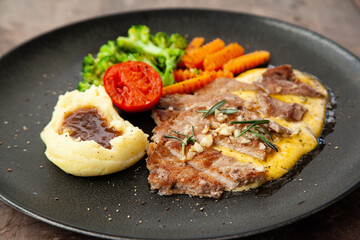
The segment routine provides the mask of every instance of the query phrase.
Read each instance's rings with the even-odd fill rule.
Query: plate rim
[[[7,50],[0,56],[0,61],[5,57],[11,54],[18,49],[36,40],[54,32],[62,30],[68,28],[83,24],[90,21],[98,21],[102,19],[114,17],[120,15],[131,14],[135,14],[155,12],[178,11],[186,11],[193,12],[197,11],[219,13],[228,13],[236,15],[241,15],[249,17],[253,17],[265,20],[269,20],[275,23],[277,23],[302,31],[309,33],[321,39],[330,43],[338,48],[338,50],[343,51],[360,62],[360,57],[356,55],[352,52],[337,42],[331,39],[320,33],[314,31],[305,27],[300,26],[293,23],[271,17],[263,16],[259,14],[246,13],[246,12],[230,10],[209,8],[199,7],[184,7],[180,8],[174,7],[167,7],[165,8],[155,8],[135,10],[130,10],[121,12],[104,14],[92,17],[88,17],[80,20],[77,20],[64,24],[58,26],[35,35]]]

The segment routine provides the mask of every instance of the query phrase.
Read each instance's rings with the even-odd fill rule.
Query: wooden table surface
[[[360,58],[360,0],[243,0],[239,1],[233,0],[184,0],[180,1],[166,0],[70,0],[58,1],[36,0],[31,1],[23,0],[0,0],[0,56],[20,44],[42,33],[73,22],[107,14],[118,13],[127,11],[160,8],[174,8],[178,7],[195,8],[206,8],[228,10],[249,13],[278,19],[304,27],[316,32],[338,43]],[[329,207],[303,220],[275,230],[246,238],[247,240],[288,239],[298,240],[303,239],[336,240],[360,240],[360,189],[357,189],[341,200]],[[68,231],[42,222],[32,218],[16,210],[0,200],[0,239],[69,239],[78,240],[95,238]]]

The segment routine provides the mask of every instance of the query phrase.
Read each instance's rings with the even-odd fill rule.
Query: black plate
[[[20,46],[3,57],[0,61],[1,144],[0,149],[0,193],[3,200],[18,209],[36,218],[63,228],[99,237],[126,238],[206,238],[239,237],[266,231],[295,221],[319,210],[332,203],[359,184],[360,175],[359,110],[356,106],[360,101],[360,63],[359,59],[327,39],[301,28],[271,19],[229,12],[198,10],[163,10],[128,13],[104,17],[75,24],[48,33]],[[315,74],[338,95],[337,123],[333,132],[325,138],[327,145],[294,179],[269,196],[261,197],[252,192],[245,194],[233,194],[219,200],[181,196],[162,197],[149,191],[144,159],[126,171],[103,177],[83,178],[67,175],[46,159],[43,153],[45,148],[39,136],[42,129],[49,121],[58,95],[75,87],[80,80],[81,63],[84,56],[90,52],[95,53],[103,43],[120,35],[126,35],[129,27],[134,24],[147,24],[153,32],[162,31],[170,33],[177,32],[191,37],[202,36],[209,40],[219,37],[228,43],[236,41],[245,46],[246,51],[265,49],[271,52],[271,65],[290,64],[295,68]],[[150,133],[154,125],[148,113],[123,116]]]

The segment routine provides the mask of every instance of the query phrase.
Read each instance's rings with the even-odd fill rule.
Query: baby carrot
[[[261,51],[257,51],[235,58],[230,60],[226,63],[223,66],[223,70],[231,72],[235,75],[247,70],[263,64],[269,61],[270,57],[270,52],[263,50]]]
[[[183,81],[199,76],[207,75],[216,74],[217,78],[225,77],[229,78],[233,78],[233,73],[231,72],[224,71],[220,70],[216,71],[204,71],[200,69],[176,69],[174,72],[174,77],[176,82],[180,82]]]
[[[194,50],[189,53],[187,53],[182,57],[182,61],[187,68],[201,68],[204,60],[206,56],[210,54],[220,50],[220,49],[224,48],[225,44],[223,40],[220,39],[216,39]]]
[[[189,93],[193,92],[198,89],[203,87],[216,79],[216,74],[212,74],[208,75],[209,74],[201,76],[200,76],[184,81],[176,83],[175,84],[164,87],[162,93],[163,96],[166,95],[178,93]]]
[[[188,45],[185,50],[187,54],[188,53],[189,53],[196,49],[201,47],[205,40],[203,37],[197,37],[193,38],[191,42]]]
[[[172,73],[174,73],[174,77],[176,82],[179,82],[184,81],[188,79],[193,78],[197,76],[201,73],[200,70],[194,69],[177,69]]]
[[[190,53],[195,50],[201,47],[205,40],[205,38],[201,37],[196,37],[192,39],[192,40],[188,45],[185,50],[185,53],[189,54]],[[178,67],[183,68],[185,68],[184,62],[182,61],[181,60],[179,64],[178,62]]]
[[[204,60],[203,65],[205,70],[216,70],[221,69],[223,65],[231,59],[238,57],[244,54],[244,48],[237,43],[231,43],[224,48],[218,51],[207,56]]]

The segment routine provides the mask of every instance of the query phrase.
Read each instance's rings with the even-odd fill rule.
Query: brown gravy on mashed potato
[[[112,146],[110,143],[111,140],[119,135],[123,134],[112,127],[110,127],[106,120],[99,113],[98,109],[94,107],[84,107],[86,108],[81,108],[67,114],[64,119],[62,127],[60,129],[61,134],[68,131],[71,137],[75,139],[79,138],[83,141],[93,140],[102,146],[110,150]]]
[[[148,145],[148,135],[141,130],[119,116],[118,112],[114,108],[110,98],[102,86],[93,86],[84,92],[80,92],[77,90],[72,91],[60,96],[54,110],[51,120],[41,133],[41,137],[46,146],[45,154],[47,158],[65,172],[77,176],[97,176],[114,173],[125,169],[131,166],[141,159],[146,153]]]

